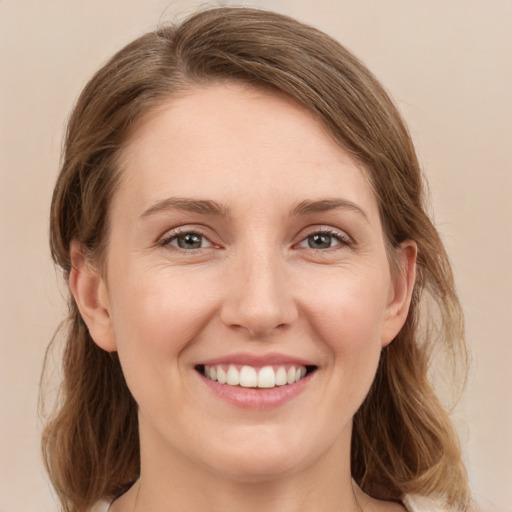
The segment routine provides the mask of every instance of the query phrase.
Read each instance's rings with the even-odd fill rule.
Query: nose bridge
[[[223,309],[223,320],[227,325],[245,330],[253,337],[267,336],[275,330],[289,325],[296,317],[296,309],[284,265],[283,256],[276,247],[271,244],[252,244],[237,254],[233,267],[233,275],[229,276],[228,293]]]

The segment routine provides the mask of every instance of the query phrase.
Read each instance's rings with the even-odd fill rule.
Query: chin
[[[229,479],[235,481],[249,483],[257,483],[269,481],[276,481],[298,471],[300,468],[299,460],[295,463],[291,460],[279,460],[271,457],[265,458],[261,457],[252,459],[247,454],[243,460],[234,460],[227,462],[222,468],[218,467],[215,468],[216,472]]]
[[[233,441],[229,447],[221,453],[217,452],[211,456],[214,462],[210,465],[215,472],[236,481],[245,482],[260,482],[279,479],[299,470],[307,463],[303,454],[311,452],[304,443],[297,439],[284,439],[278,436],[271,439],[266,436],[259,437],[259,441],[253,436],[248,443],[241,440]]]

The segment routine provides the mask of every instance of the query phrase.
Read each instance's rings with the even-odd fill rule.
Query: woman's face
[[[410,246],[405,249],[404,277],[392,280],[377,204],[364,170],[328,136],[312,113],[283,97],[234,84],[223,84],[197,88],[172,101],[146,119],[129,142],[122,159],[122,181],[111,206],[109,243],[105,271],[97,289],[100,320],[88,322],[96,342],[108,351],[117,350],[130,389],[139,407],[142,461],[174,460],[240,479],[260,479],[302,470],[327,457],[348,457],[352,418],[367,394],[375,374],[381,350],[396,335],[406,316],[415,251]]]

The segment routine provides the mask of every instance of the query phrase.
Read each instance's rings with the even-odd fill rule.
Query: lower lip
[[[215,395],[235,406],[240,408],[260,410],[278,407],[292,400],[300,394],[305,388],[312,374],[309,374],[297,382],[282,386],[277,386],[273,388],[246,388],[239,386],[224,385],[198,374],[202,380]]]

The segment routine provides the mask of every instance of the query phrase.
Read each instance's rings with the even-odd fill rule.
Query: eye
[[[302,240],[298,245],[298,247],[320,250],[330,249],[337,246],[346,246],[350,245],[350,238],[345,233],[331,230],[323,230],[312,233]]]
[[[164,246],[173,246],[183,250],[194,250],[212,247],[212,243],[203,235],[199,233],[190,231],[190,232],[175,233],[162,240],[161,245]]]

